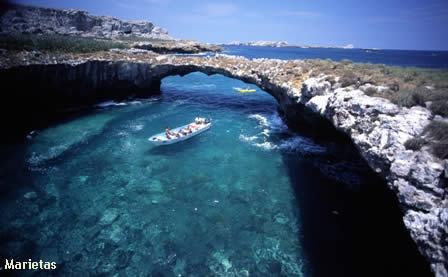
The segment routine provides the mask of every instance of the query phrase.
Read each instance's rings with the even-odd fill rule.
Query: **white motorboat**
[[[202,123],[198,124],[194,122],[171,130],[171,133],[175,134],[179,134],[179,136],[174,135],[169,138],[166,136],[165,132],[160,133],[153,136],[148,139],[149,141],[155,145],[167,145],[175,143],[186,140],[199,134],[207,130],[211,127],[211,123],[209,120],[205,120],[204,123]],[[192,126],[192,132],[184,135],[181,134],[181,130],[187,130],[189,125],[194,126],[193,128]]]

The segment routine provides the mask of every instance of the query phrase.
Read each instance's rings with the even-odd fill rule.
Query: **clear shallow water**
[[[348,59],[357,62],[380,64],[395,66],[433,68],[448,68],[448,51],[425,51],[403,50],[376,50],[358,49],[318,48],[306,48],[282,47],[278,48],[270,47],[231,46],[225,46],[224,54],[227,54],[243,56],[250,59],[255,58],[297,59],[331,59],[335,61],[339,61],[343,59]]]
[[[316,140],[290,132],[277,113],[275,100],[266,93],[239,94],[232,88],[249,86],[241,82],[216,75],[209,77],[198,72],[182,77],[170,77],[163,80],[161,97],[117,104],[111,102],[103,103],[92,112],[39,131],[32,139],[2,149],[4,159],[1,168],[2,193],[0,227],[1,256],[26,261],[30,258],[36,260],[54,261],[59,265],[54,275],[112,275],[117,273],[121,276],[329,276],[354,276],[378,274],[383,276],[420,271],[421,260],[403,228],[396,208],[377,204],[393,202],[377,192],[379,184],[357,157],[354,150],[344,143]],[[211,117],[213,125],[210,130],[187,141],[169,146],[152,147],[146,139],[167,126],[176,127],[190,122],[196,115]]]
[[[291,184],[282,159],[281,151],[292,151],[297,139],[288,131],[276,112],[274,99],[266,93],[240,95],[231,87],[245,84],[219,76],[209,78],[201,74],[192,74],[186,78],[172,77],[163,81],[163,96],[158,99],[143,100],[121,107],[102,103],[96,112],[40,131],[33,139],[25,143],[24,154],[27,178],[2,206],[5,215],[2,219],[2,234],[12,234],[21,229],[23,237],[10,239],[5,246],[8,253],[31,258],[55,261],[71,274],[87,271],[97,273],[123,272],[131,276],[135,273],[201,276],[209,274],[220,276],[244,276],[248,274],[268,274],[272,269],[294,277],[306,273],[306,261],[299,242],[300,234],[299,214]],[[213,123],[212,130],[185,142],[166,147],[151,147],[146,138],[163,130],[165,126],[175,127],[191,121],[197,115],[212,117]],[[324,151],[309,141],[311,151]],[[202,84],[204,78],[208,78],[208,83]]]

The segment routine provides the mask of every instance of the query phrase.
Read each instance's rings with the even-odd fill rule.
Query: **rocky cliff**
[[[92,56],[50,57],[44,61],[30,58],[31,53],[24,53],[16,60],[28,62],[28,66],[11,66],[6,63],[0,64],[5,82],[18,78],[48,89],[56,85],[60,87],[52,93],[39,95],[41,101],[57,98],[66,100],[68,96],[81,100],[75,103],[94,101],[121,94],[108,95],[109,89],[130,87],[147,94],[157,93],[162,78],[172,75],[182,75],[197,71],[207,74],[220,74],[255,84],[276,98],[288,121],[307,125],[310,129],[321,130],[325,126],[329,129],[335,129],[348,136],[372,169],[385,179],[390,189],[394,191],[404,215],[403,219],[407,229],[436,276],[448,276],[448,216],[447,181],[448,171],[443,165],[448,163],[433,156],[427,147],[417,151],[405,149],[404,143],[409,139],[421,135],[423,128],[435,119],[429,110],[421,107],[401,108],[383,98],[369,97],[353,86],[342,87],[337,78],[334,84],[327,81],[324,75],[311,78],[303,68],[303,62],[298,60],[249,59],[225,55],[204,58],[165,56],[138,52],[138,54],[127,54],[101,53]],[[389,205],[389,203],[378,203],[378,205]],[[56,65],[43,65],[48,62]]]
[[[0,16],[0,33],[6,34],[17,33],[29,33],[33,34],[48,33],[52,33],[66,35],[79,35],[91,37],[98,37],[113,38],[131,36],[153,39],[172,39],[166,30],[155,25],[149,21],[126,21],[110,16],[98,16],[92,15],[85,11],[72,9],[58,9],[16,5],[12,5]]]

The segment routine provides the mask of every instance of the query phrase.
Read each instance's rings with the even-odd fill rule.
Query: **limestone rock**
[[[448,178],[448,159],[445,159],[444,162],[444,177],[447,178]]]
[[[99,37],[114,38],[122,36],[133,36],[156,39],[172,39],[166,30],[155,25],[149,21],[126,21],[110,16],[98,16],[92,15],[85,11],[73,9],[58,9],[16,5],[11,5],[0,18],[1,27],[0,32],[4,34],[17,33],[32,33],[36,34],[45,33],[52,33],[66,35],[79,35],[93,37]]]
[[[310,78],[304,81],[302,88],[302,95],[308,98],[315,97],[313,96],[320,95],[324,95],[328,94],[331,88],[331,86],[330,82],[322,80],[323,79],[314,78]]]
[[[100,220],[100,224],[102,225],[106,225],[110,224],[116,220],[119,215],[119,213],[118,209],[112,208],[106,210],[105,211],[101,219]]]

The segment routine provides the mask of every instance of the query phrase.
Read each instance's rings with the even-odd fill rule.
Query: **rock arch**
[[[430,263],[433,271],[439,276],[448,276],[448,247],[446,240],[448,233],[448,203],[446,179],[448,169],[444,169],[443,163],[425,149],[417,151],[406,150],[404,143],[409,139],[420,135],[423,129],[432,119],[431,113],[423,107],[400,108],[385,99],[366,96],[363,92],[353,87],[344,88],[333,86],[325,80],[325,76],[310,79],[302,69],[300,61],[285,61],[269,59],[258,59],[250,60],[240,57],[219,55],[205,58],[191,57],[154,56],[138,59],[128,56],[119,60],[113,59],[91,59],[52,64],[40,64],[3,69],[0,73],[2,85],[11,84],[13,88],[6,96],[4,103],[20,103],[19,107],[15,105],[4,106],[5,118],[19,111],[32,115],[47,110],[54,110],[93,103],[115,97],[125,97],[130,95],[147,96],[159,92],[162,78],[173,75],[183,75],[198,71],[208,75],[219,74],[253,84],[268,92],[278,101],[280,109],[289,120],[307,124],[312,128],[322,129],[322,123],[338,130],[348,136],[371,168],[380,174],[386,181],[390,189],[395,192],[404,215],[404,222],[420,251]],[[37,88],[40,92],[34,94]]]

